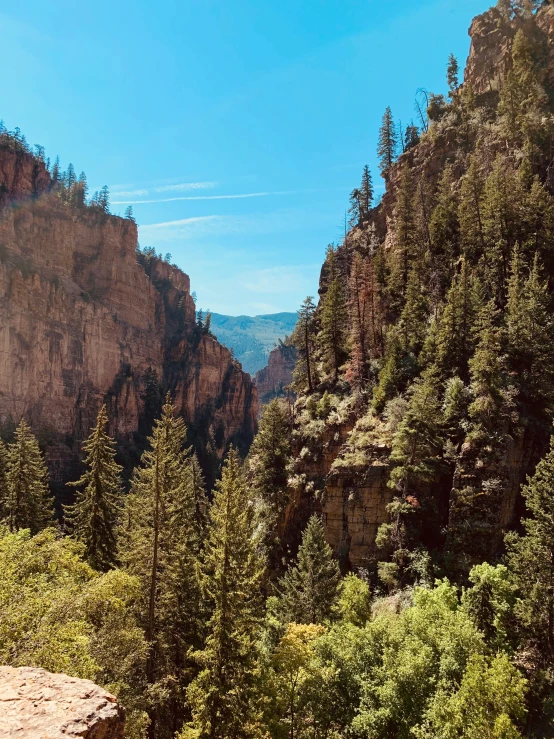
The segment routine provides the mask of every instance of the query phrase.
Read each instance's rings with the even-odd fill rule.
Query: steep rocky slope
[[[246,449],[256,426],[257,394],[254,385],[225,347],[196,328],[194,307],[188,275],[158,259],[137,254],[137,228],[133,220],[116,217],[89,206],[75,207],[61,201],[42,161],[8,142],[0,148],[0,187],[3,202],[0,220],[0,420],[5,426],[25,415],[45,445],[54,483],[63,483],[72,472],[71,466],[101,404],[108,403],[111,431],[133,455],[144,409],[145,379],[156,376],[162,393],[169,391],[184,416],[208,473],[232,440]]]
[[[292,382],[294,369],[296,361],[296,350],[294,346],[281,343],[272,350],[269,355],[267,366],[257,372],[253,379],[258,391],[260,403],[265,403],[273,398],[283,394],[285,388]]]
[[[493,232],[495,215],[504,207],[501,194],[494,202],[493,183],[495,167],[504,169],[498,181],[508,183],[523,161],[530,171],[519,173],[526,194],[537,176],[529,203],[551,203],[551,101],[554,72],[554,8],[545,3],[536,14],[509,18],[496,7],[474,19],[470,27],[471,47],[462,86],[454,93],[452,104],[444,100],[429,128],[386,172],[386,192],[379,206],[351,231],[333,256],[346,286],[352,331],[353,262],[360,255],[372,285],[378,328],[368,364],[370,378],[362,388],[352,386],[346,369],[338,383],[332,381],[322,362],[315,367],[320,381],[313,394],[301,394],[296,406],[290,503],[286,515],[292,540],[311,511],[320,510],[325,520],[328,539],[345,566],[373,568],[390,553],[384,545],[375,543],[379,526],[389,526],[393,536],[410,527],[405,520],[417,521],[420,546],[441,551],[455,563],[493,557],[500,553],[504,531],[517,525],[522,511],[519,489],[545,450],[551,430],[547,419],[549,403],[526,400],[512,369],[504,375],[502,420],[494,434],[478,429],[471,417],[461,418],[461,439],[429,454],[429,459],[404,462],[419,482],[408,484],[408,472],[400,484],[393,475],[400,461],[392,446],[425,370],[437,360],[433,332],[444,314],[450,280],[455,285],[463,260],[484,285],[488,300],[494,294],[487,280],[493,271],[484,265],[493,260],[494,238],[509,240],[503,268],[507,286],[515,245],[528,250],[530,265],[537,247],[551,288],[550,231],[540,243],[549,216],[543,215],[531,237]],[[399,382],[384,408],[374,401],[392,355],[391,347],[410,317],[403,309],[409,298],[391,290],[391,273],[403,247],[406,273],[410,271],[410,259],[421,259],[421,283],[417,288],[426,306],[427,358],[405,352],[406,381]],[[482,184],[478,198],[490,197],[490,234],[482,256],[478,246],[454,244],[451,264],[437,249],[438,240],[428,237],[433,216],[439,224],[450,202],[457,204],[463,197],[472,161]],[[537,92],[537,107],[543,105],[542,144],[536,144],[532,161],[524,143],[527,133],[505,134],[509,113],[499,103],[503,86],[517,83],[508,77],[513,65],[513,41],[521,29],[533,51],[519,51],[518,64],[538,68],[546,94]],[[318,324],[331,270],[328,260],[322,270]],[[497,297],[499,332],[508,331],[503,324],[506,307],[503,296]],[[435,470],[424,483],[416,464],[427,464]],[[464,376],[468,398],[475,397],[476,379]],[[507,212],[506,230],[524,216],[519,211]],[[438,384],[437,403],[444,403],[444,385]],[[420,514],[422,499],[431,513]],[[405,425],[416,441],[418,431]],[[411,258],[402,240],[413,248]],[[400,512],[392,514],[391,501]],[[508,207],[522,208],[519,201]],[[404,371],[400,363],[393,371]]]

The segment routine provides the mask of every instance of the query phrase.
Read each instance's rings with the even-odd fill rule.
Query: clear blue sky
[[[454,51],[463,67],[470,46],[467,31],[472,17],[488,8],[488,0],[158,0],[96,0],[92,3],[69,0],[30,0],[4,5],[0,11],[0,44],[6,72],[0,78],[0,116],[9,128],[20,127],[30,143],[44,144],[48,156],[60,155],[63,167],[71,160],[78,172],[85,169],[91,190],[109,184],[114,213],[122,213],[130,200],[140,227],[140,243],[172,254],[175,262],[190,275],[199,306],[234,315],[294,310],[306,294],[316,294],[319,271],[327,243],[339,239],[349,193],[359,182],[363,165],[369,162],[377,188],[381,188],[375,153],[378,128],[386,105],[406,124],[413,115],[413,98],[418,87],[444,93],[447,57]]]

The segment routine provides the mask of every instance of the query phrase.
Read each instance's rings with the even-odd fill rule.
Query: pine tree
[[[48,472],[37,441],[23,418],[15,431],[14,441],[9,445],[7,450],[6,497],[4,508],[5,519],[11,532],[29,528],[33,534],[54,523],[52,500],[48,487]]]
[[[373,199],[373,187],[372,180],[368,165],[365,165],[363,171],[360,189],[360,213],[361,221],[364,222],[368,219],[372,205]]]
[[[349,210],[350,218],[349,222],[352,227],[361,225],[365,223],[369,217],[370,212],[373,200],[373,188],[371,176],[368,165],[365,165],[362,176],[362,181],[360,187],[353,190],[350,196],[350,206]]]
[[[8,459],[7,450],[4,442],[0,438],[0,520],[5,520],[7,517],[8,490],[7,485],[7,471]]]
[[[355,188],[350,195],[350,203],[348,211],[349,216],[348,223],[351,228],[361,225],[361,194],[359,188]],[[346,225],[345,227],[345,233],[346,231]]]
[[[405,166],[402,171],[401,181],[394,213],[394,244],[388,257],[389,261],[389,266],[388,288],[391,305],[399,313],[404,305],[410,267],[416,259],[417,251],[413,183],[409,167]]]
[[[98,196],[98,205],[105,213],[109,213],[110,200],[109,199],[109,190],[107,185],[103,185],[101,189]]]
[[[501,330],[498,325],[498,318],[499,312],[493,299],[482,308],[477,318],[474,331],[478,339],[475,353],[469,362],[472,392],[474,399],[469,408],[469,415],[479,432],[496,433],[499,427],[501,410],[504,402],[505,374],[504,358],[502,352]]]
[[[321,623],[330,617],[337,597],[340,578],[339,567],[330,547],[326,542],[324,529],[320,517],[314,514],[311,518],[303,534],[296,565],[290,568],[280,583],[282,612],[287,622],[311,624]]]
[[[531,271],[527,279],[523,280],[520,250],[516,246],[512,259],[507,302],[506,321],[510,366],[516,380],[522,402],[535,405],[535,413],[549,412],[554,390],[553,362],[554,358],[552,347],[554,335],[552,322],[549,311],[548,284],[541,279],[538,257],[535,257]]]
[[[347,317],[347,306],[341,277],[337,275],[332,279],[322,300],[321,311],[321,329],[318,335],[317,340],[325,358],[326,369],[330,372],[335,382],[338,381],[340,368],[346,359]]]
[[[447,80],[449,91],[449,96],[452,100],[459,88],[459,66],[456,57],[452,54],[450,54],[447,70]]]
[[[314,341],[316,332],[315,319],[315,314],[316,308],[312,297],[307,297],[304,301],[298,313],[298,320],[291,338],[296,349],[298,358],[294,372],[295,384],[299,389],[303,389],[306,383],[309,394],[313,392],[315,379],[313,361]]]
[[[61,168],[59,156],[57,156],[52,167],[52,173],[51,171],[52,180],[55,185],[59,184],[61,180]]]
[[[395,327],[389,331],[384,359],[379,375],[378,382],[373,391],[373,408],[378,413],[382,412],[387,401],[403,390],[408,382],[417,374],[417,363],[413,355],[407,354],[402,347],[402,339],[399,335],[399,330]]]
[[[287,468],[291,454],[290,440],[291,430],[291,421],[290,412],[286,404],[281,399],[275,399],[263,408],[258,430],[249,454],[250,471],[249,478],[252,489],[261,496],[275,515],[281,515],[288,501],[288,493],[287,489],[288,475]]]
[[[412,268],[409,275],[406,292],[406,301],[398,323],[401,341],[404,352],[418,355],[423,346],[427,330],[427,324],[429,312],[428,303],[421,280],[419,269]]]
[[[418,127],[412,122],[407,127],[404,134],[404,150],[408,151],[419,143],[420,139],[420,132]]]
[[[439,320],[436,342],[437,350],[436,362],[443,375],[450,377],[458,376],[467,381],[468,377],[468,362],[475,348],[475,337],[473,328],[476,317],[481,307],[481,296],[479,286],[471,277],[466,259],[462,259],[459,273],[455,275]]]
[[[128,205],[125,211],[124,217],[128,220],[135,221],[135,218],[134,218],[132,205]]]
[[[65,185],[69,198],[73,188],[77,180],[75,170],[73,164],[69,163],[67,171],[65,175]]]
[[[207,625],[208,634],[203,651],[198,655],[203,669],[188,689],[188,698],[192,709],[194,729],[200,739],[240,739],[254,735],[256,721],[253,688],[256,666],[256,643],[260,621],[260,586],[263,569],[255,537],[253,512],[237,454],[232,448],[222,470],[222,479],[217,483],[211,511],[206,547],[202,563],[202,584],[212,614]]]
[[[477,156],[473,156],[469,167],[461,182],[458,213],[460,232],[460,240],[463,252],[468,257],[476,260],[485,253],[485,238],[483,224],[482,201],[484,186],[484,179],[481,174]]]
[[[505,304],[510,262],[514,245],[520,240],[522,233],[522,204],[526,201],[521,180],[509,162],[499,155],[493,163],[492,171],[487,178],[484,189],[481,210],[487,262],[487,278],[490,283],[498,304],[502,308]]]
[[[85,545],[85,556],[90,565],[97,570],[106,571],[115,566],[117,545],[115,532],[121,505],[121,467],[115,461],[115,443],[105,431],[108,420],[105,404],[99,412],[96,424],[83,447],[87,469],[78,481],[68,484],[78,489],[75,504],[64,508],[65,516],[74,537]]]
[[[182,419],[178,418],[168,396],[149,440],[149,447],[142,455],[140,467],[135,470],[129,494],[126,499],[122,525],[119,530],[119,558],[126,571],[137,578],[140,584],[139,615],[149,646],[146,677],[151,698],[148,708],[150,719],[150,736],[172,738],[186,717],[184,702],[185,689],[196,672],[190,656],[190,650],[199,647],[200,623],[200,593],[197,575],[198,533],[196,514],[198,499],[196,476],[190,450],[185,448],[186,428]]]
[[[429,224],[429,230],[431,245],[431,264],[432,280],[439,296],[442,297],[451,278],[454,262],[460,254],[459,238],[458,203],[455,188],[455,179],[453,170],[450,165],[446,165],[438,185],[436,205]]]
[[[514,575],[519,591],[517,613],[527,639],[535,643],[538,655],[547,663],[554,664],[554,497],[552,493],[554,486],[554,437],[552,437],[549,451],[539,463],[534,474],[522,491],[529,516],[522,521],[524,532],[522,536],[512,533],[506,537],[508,552],[508,564]]]
[[[380,161],[380,167],[381,173],[386,180],[391,167],[396,160],[397,155],[398,141],[396,129],[391,109],[389,106],[385,112],[379,134],[378,145],[378,154]]]
[[[350,356],[346,373],[346,380],[356,387],[362,386],[369,378],[369,361],[380,354],[382,341],[381,334],[381,307],[379,291],[376,277],[375,256],[364,257],[357,251],[353,258],[348,283],[348,306],[350,331],[349,344],[349,352]]]

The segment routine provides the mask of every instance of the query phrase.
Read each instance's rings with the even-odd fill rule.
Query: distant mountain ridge
[[[273,314],[253,316],[229,316],[216,313],[212,313],[211,324],[211,330],[218,340],[228,348],[233,350],[235,356],[241,363],[244,370],[252,375],[267,365],[269,354],[279,339],[284,340],[293,330],[297,320],[297,314],[292,312],[283,312]]]

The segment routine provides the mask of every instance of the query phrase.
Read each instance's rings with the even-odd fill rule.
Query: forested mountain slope
[[[244,370],[253,376],[267,365],[270,353],[279,340],[284,341],[294,328],[296,321],[296,314],[288,312],[255,316],[228,316],[216,313],[211,314],[211,329],[219,341],[232,351],[241,364]]]
[[[351,229],[341,245],[330,248],[321,276],[319,305],[304,304],[295,340],[300,357],[296,372],[297,401],[292,446],[292,497],[286,515],[292,538],[311,510],[323,511],[328,539],[345,564],[378,569],[389,585],[410,582],[423,564],[431,570],[465,573],[470,564],[502,553],[504,532],[517,526],[522,513],[521,486],[547,448],[552,426],[554,391],[554,176],[553,172],[554,8],[544,3],[540,9],[501,3],[473,21],[470,31],[472,44],[462,85],[456,60],[452,58],[447,69],[449,95],[427,95],[427,114],[399,134],[390,109],[384,116],[380,138],[381,171],[387,190],[379,205],[373,208],[371,175],[366,167],[361,186],[351,193]]]

